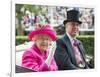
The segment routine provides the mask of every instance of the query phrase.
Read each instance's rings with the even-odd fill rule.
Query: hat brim
[[[64,20],[63,23],[64,25],[69,22],[79,22],[77,23],[82,24],[82,22],[81,21],[73,20]]]
[[[31,42],[33,37],[34,38],[35,35],[41,34],[45,34],[51,37],[52,40],[55,41],[57,39],[56,32],[55,32],[51,30],[35,30],[37,31],[33,31],[29,33],[28,37]]]

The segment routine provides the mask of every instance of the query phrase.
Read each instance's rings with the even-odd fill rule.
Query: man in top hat
[[[80,21],[79,20],[79,11],[75,10],[71,10],[67,12],[67,20],[64,20],[63,24],[64,24],[66,32],[64,36],[65,37],[61,37],[63,38],[57,40],[57,47],[55,53],[55,59],[58,66],[58,69],[61,70],[65,70],[80,69],[87,69],[88,67],[88,66],[85,59],[85,51],[81,41],[77,40],[75,37],[79,31],[79,26],[80,26],[82,22]]]

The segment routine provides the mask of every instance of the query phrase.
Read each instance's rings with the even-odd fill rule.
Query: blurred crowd
[[[67,17],[65,16],[67,15],[66,12],[67,11],[70,9],[76,9],[80,11],[80,20],[83,22],[81,26],[80,25],[80,29],[86,29],[84,30],[94,29],[94,9],[92,8],[79,8],[81,7],[77,8],[72,8],[64,7],[58,6],[60,7],[56,6],[39,6],[42,8],[41,12],[37,13],[38,14],[32,13],[27,10],[25,15],[23,16],[22,17],[21,25],[24,30],[26,33],[25,33],[26,35],[28,31],[29,32],[34,29],[34,25],[38,23],[43,24],[45,23],[50,24],[54,27],[61,26],[63,26],[63,19],[64,21]],[[16,19],[16,24],[18,24],[17,17]]]

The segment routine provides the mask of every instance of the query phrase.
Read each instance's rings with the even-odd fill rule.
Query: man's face
[[[36,46],[37,44],[37,47],[42,51],[46,51],[44,50],[48,49],[48,47],[50,44],[52,40],[48,35],[42,34],[37,35],[35,37],[35,41],[34,39]]]
[[[67,22],[65,26],[66,27],[66,31],[73,37],[75,37],[78,32],[79,32],[79,23],[77,22]]]

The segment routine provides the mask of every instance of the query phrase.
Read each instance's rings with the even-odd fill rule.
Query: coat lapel
[[[81,43],[79,43],[78,46],[78,48],[81,54],[83,60],[85,61],[85,60],[84,50]]]
[[[70,40],[66,34],[65,34],[63,38],[62,39],[67,49],[67,53],[68,53],[70,58],[72,62],[73,63],[77,65],[75,58],[75,55],[74,55],[72,46]]]

